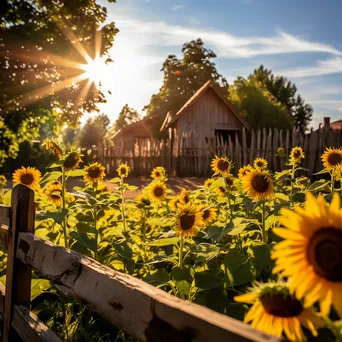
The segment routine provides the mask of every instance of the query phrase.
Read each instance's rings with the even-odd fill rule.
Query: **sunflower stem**
[[[123,187],[123,177],[121,176],[120,186],[121,190],[121,208],[123,220],[123,230],[125,233],[127,229],[126,225],[125,208],[124,190]]]
[[[331,177],[331,192],[333,195],[335,188],[335,180],[334,173],[332,170]]]
[[[295,177],[294,179],[295,175],[295,166],[297,165],[293,164],[292,168],[291,179],[291,192],[290,197],[291,201],[291,205],[292,207],[294,203],[293,200],[294,184]]]
[[[183,255],[184,241],[184,237],[182,236],[180,236],[180,240],[179,253],[179,267],[182,268],[183,266]]]
[[[99,235],[97,229],[97,206],[96,201],[93,206],[93,210],[94,214],[93,213],[94,224],[94,228],[96,232],[96,250],[94,254],[95,261],[96,259],[97,261],[98,253],[98,239]],[[96,194],[98,182],[94,182],[93,185],[93,193],[95,200],[96,198]]]
[[[66,206],[65,196],[66,186],[66,182],[65,169],[63,165],[62,167],[62,203],[63,213],[65,212]],[[65,215],[63,219],[62,226],[63,230],[65,247],[68,248],[67,228],[66,225],[66,217]]]
[[[266,245],[267,243],[267,239],[265,225],[265,218],[266,214],[265,207],[265,201],[262,201],[262,240]]]

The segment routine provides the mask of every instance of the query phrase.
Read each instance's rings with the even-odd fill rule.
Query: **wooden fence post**
[[[9,228],[8,249],[6,279],[6,289],[3,332],[3,342],[14,341],[14,330],[11,326],[13,315],[14,305],[23,305],[29,308],[30,303],[31,281],[31,267],[26,265],[16,258],[16,252],[19,232],[29,232],[33,233],[34,229],[35,212],[34,197],[34,191],[23,185],[19,184],[13,188],[12,192],[11,207],[12,212],[11,223]]]

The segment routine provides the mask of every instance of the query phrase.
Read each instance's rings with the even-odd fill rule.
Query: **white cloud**
[[[181,45],[186,41],[200,37],[205,41],[206,45],[214,48],[217,53],[221,57],[229,58],[238,57],[248,58],[260,55],[285,54],[289,53],[310,52],[319,52],[342,56],[342,52],[330,45],[318,42],[311,41],[300,38],[281,31],[274,36],[266,37],[250,36],[252,37],[242,37],[225,32],[203,28],[201,29],[182,26],[169,25],[161,21],[150,22],[131,19],[123,18],[116,21],[119,28],[142,36],[145,41],[154,42],[154,45],[169,46],[176,46]]]
[[[336,109],[339,111],[342,111],[342,107],[340,107]]]
[[[180,4],[172,6],[172,11],[174,11],[174,12],[184,8],[184,5],[181,5]]]
[[[342,58],[338,57],[334,57],[329,59],[323,60],[318,60],[314,66],[297,68],[290,70],[285,70],[279,71],[289,77],[297,78],[304,77],[308,77],[324,75],[330,74],[341,73],[342,71]]]

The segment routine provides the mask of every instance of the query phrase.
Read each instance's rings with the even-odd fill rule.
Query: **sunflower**
[[[234,176],[232,174],[228,174],[228,175],[224,177],[224,181],[226,185],[229,189],[231,189],[234,183]]]
[[[27,186],[33,190],[38,191],[40,190],[40,186],[39,183],[41,175],[40,171],[33,167],[29,167],[25,168],[26,167],[20,167],[22,168],[16,170],[13,174],[13,182],[15,185],[18,184],[22,184]]]
[[[136,199],[139,205],[140,204],[147,206],[150,206],[151,202],[149,198],[143,193],[142,193],[138,195]]]
[[[2,175],[0,175],[0,189],[4,187],[6,185],[7,181],[6,177]]]
[[[216,174],[220,174],[224,175],[225,174],[229,174],[232,166],[231,160],[230,162],[227,157],[218,157],[216,156],[214,160],[213,158],[211,165],[212,169],[215,173]]]
[[[328,315],[332,303],[338,313],[342,317],[342,214],[339,195],[335,193],[329,207],[321,195],[316,199],[311,193],[307,193],[305,210],[297,206],[294,210],[285,209],[281,211],[282,216],[280,221],[285,228],[273,228],[273,232],[284,239],[274,247],[272,258],[276,259],[274,273],[280,272],[282,276],[291,277],[290,288],[297,298],[302,299],[305,292],[310,305],[319,300],[322,315]]]
[[[151,184],[149,191],[149,194],[152,201],[159,202],[163,201],[166,197],[167,193],[167,188],[165,184],[162,182],[158,181],[156,182]]]
[[[178,207],[178,204],[182,203],[179,194],[178,196],[174,196],[170,201],[169,204],[169,208],[173,211],[177,211]]]
[[[82,160],[81,157],[83,156],[76,151],[71,151],[66,157],[64,161],[63,165],[66,171],[73,170],[79,167],[79,163],[83,161]]]
[[[85,171],[88,172],[84,175],[84,179],[86,182],[93,183],[97,183],[101,181],[105,176],[105,168],[100,163],[96,162],[85,167]]]
[[[180,202],[184,204],[188,203],[190,200],[190,195],[189,191],[188,191],[184,188],[183,187],[179,196]]]
[[[163,180],[165,177],[165,169],[162,167],[157,167],[153,169],[151,173],[151,177],[156,180]]]
[[[331,170],[332,169],[339,164],[342,163],[342,149],[340,148],[326,148],[325,152],[323,153],[321,157],[323,164],[323,166],[327,169]]]
[[[210,189],[211,185],[214,183],[214,179],[213,178],[209,178],[204,182],[204,186],[206,189]]]
[[[217,212],[215,208],[209,207],[209,208],[205,205],[201,205],[200,204],[199,209],[202,214],[202,217],[204,224],[208,224],[216,220],[217,216]]]
[[[178,212],[177,223],[174,229],[180,236],[184,237],[188,237],[197,235],[197,232],[202,228],[204,224],[202,216],[202,212],[201,212],[199,207],[194,205],[190,202],[185,204],[179,204],[177,208]]]
[[[46,187],[44,192],[47,196],[47,200],[48,202],[57,206],[62,206],[62,185],[58,182],[57,181],[50,184]]]
[[[341,182],[342,180],[342,163],[341,163],[337,165],[336,165],[332,172],[333,172],[334,179]]]
[[[285,149],[286,148],[280,147],[277,149],[276,156],[281,157],[285,157]]]
[[[126,164],[122,163],[122,165],[121,163],[117,169],[118,174],[121,178],[126,177],[129,175],[130,171],[130,167]]]
[[[62,159],[63,154],[62,149],[55,141],[49,139],[45,139],[43,146],[45,145],[46,150],[52,151],[59,159]]]
[[[248,165],[241,167],[238,172],[238,177],[241,181],[242,177],[243,177],[247,175],[247,173],[252,171],[253,169],[253,168],[249,163]]]
[[[219,186],[216,190],[217,194],[220,196],[226,196],[226,191],[225,187],[221,186]]]
[[[273,182],[267,171],[261,171],[255,169],[250,172],[245,176],[244,176],[242,180],[242,184],[244,191],[246,191],[249,197],[257,201],[259,201],[267,199],[273,195]]]
[[[251,308],[244,318],[245,323],[251,322],[251,326],[281,338],[284,333],[289,341],[306,341],[301,325],[310,330],[314,337],[318,335],[314,325],[321,326],[322,322],[313,309],[306,305],[300,300],[291,295],[290,290],[287,284],[282,282],[261,284],[255,281],[249,293],[234,297],[235,301],[242,303],[253,304]]]
[[[268,162],[263,158],[256,158],[253,163],[254,167],[255,168],[259,170],[266,169],[268,164]]]
[[[304,157],[304,153],[302,148],[297,146],[291,149],[290,156],[289,161],[290,165],[295,165],[299,163]]]

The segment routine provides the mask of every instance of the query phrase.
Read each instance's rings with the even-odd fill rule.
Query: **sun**
[[[86,64],[81,65],[81,68],[85,71],[84,76],[92,82],[93,82],[98,86],[103,85],[104,82],[106,82],[110,73],[110,68],[105,62],[102,58],[98,57],[92,60],[91,60]]]

